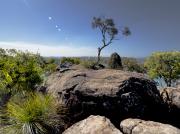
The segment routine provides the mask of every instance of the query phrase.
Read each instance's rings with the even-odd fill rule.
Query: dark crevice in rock
[[[73,85],[71,88],[70,88],[62,90],[64,91],[68,93],[69,93],[75,89],[76,86],[77,88],[78,84]]]
[[[73,76],[73,78],[81,76],[86,77],[87,76],[86,73],[81,73],[83,74],[78,74]]]
[[[66,68],[64,69],[60,69],[59,72],[62,73],[72,70],[73,69]]]

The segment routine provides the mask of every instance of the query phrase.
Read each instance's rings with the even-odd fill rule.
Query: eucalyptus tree
[[[98,46],[98,53],[97,64],[99,64],[100,60],[101,52],[103,49],[111,44],[112,44],[113,40],[115,40],[118,33],[118,29],[115,24],[113,19],[109,18],[95,17],[94,16],[92,23],[92,28],[97,29],[101,32],[102,38],[102,44],[99,48]],[[125,27],[122,31],[121,29],[122,34],[127,36],[130,35],[130,31],[128,27]]]

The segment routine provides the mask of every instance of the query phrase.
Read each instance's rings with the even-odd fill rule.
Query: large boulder
[[[165,104],[167,104],[168,108],[168,112],[169,112],[167,116],[168,119],[166,119],[172,122],[172,124],[173,124],[179,127],[180,129],[180,88],[167,87],[167,88],[162,89],[160,92],[162,97]]]
[[[123,133],[124,134],[180,134],[180,129],[179,129],[167,124],[164,124],[156,122],[150,121],[146,121],[138,119],[134,119],[130,118],[130,119],[123,120],[120,124],[120,129]]]
[[[110,121],[110,120],[105,117],[99,116],[89,116],[88,118],[81,121],[73,125],[62,133],[65,134],[122,134],[118,129],[114,127],[114,126]]]
[[[125,72],[120,70],[116,70],[106,69],[100,70],[72,69],[74,70],[69,70],[62,73],[56,73],[52,75],[48,78],[47,84],[47,88],[48,92],[53,94],[60,101],[64,103],[69,107],[71,115],[74,115],[70,118],[75,122],[83,119],[91,115],[100,115],[105,116],[111,120],[116,126],[119,126],[119,122],[123,119],[130,117],[144,118],[151,119],[156,119],[161,118],[164,109],[159,91],[157,89],[155,83],[146,78],[143,74],[136,73],[130,72]]]

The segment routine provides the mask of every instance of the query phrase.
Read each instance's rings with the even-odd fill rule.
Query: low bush
[[[146,71],[143,64],[139,63],[135,58],[123,58],[122,63],[123,61],[123,66],[124,70],[130,71],[133,72],[134,71],[140,73],[145,73]]]
[[[60,61],[61,64],[68,62],[74,64],[80,64],[81,62],[80,58],[76,58],[68,57],[63,57]]]
[[[94,69],[94,67],[96,63],[97,62],[89,60],[85,60],[81,62],[81,65],[86,68],[89,69]]]
[[[47,73],[45,74],[50,74],[56,71],[57,65],[53,63],[49,64],[46,64],[46,68],[45,66],[44,71]]]

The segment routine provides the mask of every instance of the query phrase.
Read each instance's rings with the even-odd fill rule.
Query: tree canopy
[[[156,52],[151,55],[145,62],[145,67],[147,68],[148,74],[151,78],[160,78],[164,80],[167,86],[172,86],[175,81],[180,78],[180,52],[178,51],[173,51],[171,52]]]

